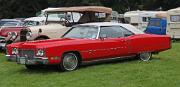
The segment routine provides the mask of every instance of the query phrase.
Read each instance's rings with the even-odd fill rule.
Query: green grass
[[[51,69],[32,70],[28,70],[22,65],[17,65],[16,63],[8,62],[6,60],[3,54],[0,55],[0,87],[180,87],[180,43],[173,43],[172,46],[173,46],[171,50],[166,51],[154,56],[152,60],[148,62],[143,62],[139,60],[123,61],[124,62],[121,61],[113,63],[103,64],[94,65],[83,67],[75,71],[71,72],[59,72],[55,70]]]

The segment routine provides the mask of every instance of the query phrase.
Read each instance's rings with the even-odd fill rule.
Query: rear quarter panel
[[[171,48],[171,38],[169,36],[165,35],[158,35],[144,34],[140,34],[142,35],[137,35],[130,37],[130,41],[131,49],[130,51],[133,53],[149,52],[160,52]]]

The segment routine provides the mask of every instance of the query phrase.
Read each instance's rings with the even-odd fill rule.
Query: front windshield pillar
[[[96,39],[99,39],[101,29],[99,28],[101,27],[98,27],[98,31]]]
[[[49,24],[48,23],[48,21],[47,23],[49,15],[46,13],[46,16],[45,25]]]
[[[74,19],[73,14],[71,11],[71,15],[73,23],[74,23]]]

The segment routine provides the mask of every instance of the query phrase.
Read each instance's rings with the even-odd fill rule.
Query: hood
[[[8,36],[8,32],[15,32],[20,33],[20,30],[26,27],[4,27],[2,28],[1,28],[0,32],[0,36],[7,37]]]
[[[47,40],[33,41],[25,42],[20,45],[20,46],[25,47],[30,47],[45,48],[57,46],[59,46],[62,45],[60,46],[67,45],[80,44],[80,41],[82,44],[82,40],[84,43],[84,41],[88,41],[88,39],[79,39],[75,38],[77,39],[73,38],[63,38],[59,39],[51,39]]]

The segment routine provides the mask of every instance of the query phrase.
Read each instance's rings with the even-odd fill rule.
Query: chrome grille
[[[0,35],[0,43],[5,43],[6,41],[5,42],[5,37],[1,37]]]
[[[34,57],[34,50],[21,50],[17,51],[19,52],[19,57],[25,57],[29,59],[33,59]]]
[[[26,35],[28,31],[27,29],[22,29],[20,32],[20,41],[26,41],[27,39],[26,40]]]

